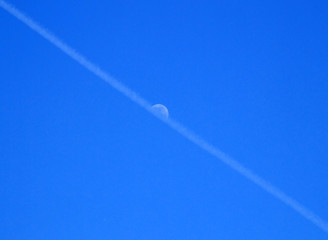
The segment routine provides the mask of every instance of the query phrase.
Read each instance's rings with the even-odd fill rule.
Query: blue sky
[[[327,234],[261,189],[188,141],[72,60],[6,12],[0,8],[0,152],[2,166],[0,170],[0,237],[6,239],[327,239]],[[57,1],[52,3],[37,0],[33,1],[9,1],[121,81],[153,103],[165,104],[173,117],[237,160],[287,193],[323,218],[328,219],[327,163],[328,155],[328,81],[328,27],[327,3],[323,1],[210,1],[203,3],[196,1],[137,1]]]

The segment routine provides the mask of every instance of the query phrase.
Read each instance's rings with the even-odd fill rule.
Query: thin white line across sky
[[[0,0],[0,6],[5,10],[51,43],[67,55],[94,74],[106,82],[118,91],[164,122],[173,129],[192,142],[196,145],[215,157],[228,166],[239,173],[246,178],[285,204],[318,227],[327,233],[328,233],[328,223],[317,215],[273,185],[265,180],[224,153],[216,147],[212,145],[188,129],[178,122],[171,118],[166,119],[162,118],[151,109],[151,104],[132,90],[111,76],[95,64],[90,61],[85,57],[33,20],[16,8],[5,1]]]

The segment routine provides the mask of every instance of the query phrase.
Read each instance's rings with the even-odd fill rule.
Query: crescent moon
[[[169,115],[168,109],[164,105],[160,104],[156,104],[151,107],[152,112],[159,117],[164,119],[168,119]]]

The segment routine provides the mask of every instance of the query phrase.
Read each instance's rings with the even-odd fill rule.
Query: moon
[[[168,119],[169,115],[168,109],[164,105],[160,104],[156,104],[151,107],[152,112],[159,117],[164,119]]]

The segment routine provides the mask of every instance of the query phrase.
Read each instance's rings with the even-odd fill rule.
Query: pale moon
[[[163,105],[161,104],[156,104],[152,106],[151,109],[155,115],[156,114],[159,118],[160,117],[164,119],[168,119],[169,115],[168,109]]]

